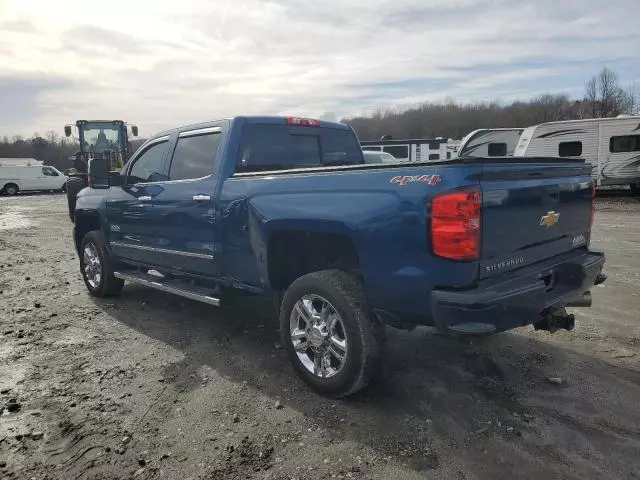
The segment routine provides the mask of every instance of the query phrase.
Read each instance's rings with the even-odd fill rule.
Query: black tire
[[[84,237],[81,243],[80,255],[80,268],[83,279],[88,290],[91,295],[97,297],[101,297],[114,296],[120,294],[124,285],[124,281],[114,276],[114,263],[107,252],[105,238],[101,231],[94,230],[87,233]],[[94,284],[90,281],[86,268],[86,259],[85,249],[92,246],[100,263],[101,275],[99,281]]]
[[[640,195],[640,184],[631,184],[630,187],[631,191],[633,195]]]
[[[325,270],[304,275],[293,282],[285,292],[280,308],[280,327],[282,340],[293,368],[300,377],[317,392],[336,398],[345,397],[363,388],[380,373],[384,354],[385,342],[384,327],[369,308],[362,282],[355,277],[340,270]],[[324,379],[305,368],[296,351],[290,332],[290,318],[297,302],[305,295],[316,295],[326,299],[340,316],[343,324],[347,346],[346,355],[343,366],[335,375]]]
[[[68,203],[69,216],[72,222],[76,221],[75,220],[75,210],[77,199],[77,194],[85,187],[84,180],[78,177],[72,177],[67,180],[66,187],[66,191]]]
[[[19,187],[16,184],[10,183],[8,184],[7,184],[3,187],[2,192],[10,196],[16,195],[19,191]]]

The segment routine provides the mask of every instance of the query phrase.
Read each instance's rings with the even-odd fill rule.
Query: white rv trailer
[[[493,129],[480,129],[473,131],[464,137],[461,142],[458,149],[458,157],[500,157],[513,156],[515,150],[524,128],[495,128]]]
[[[435,139],[414,139],[392,140],[362,141],[360,143],[363,151],[380,151],[388,153],[394,156],[398,161],[411,162],[422,162],[443,160],[452,158],[452,153],[448,148],[448,139],[437,138]]]
[[[630,185],[633,190],[640,190],[640,116],[623,115],[615,118],[606,118],[550,122],[530,127],[523,131],[513,156],[520,157],[543,156],[550,157],[582,158],[592,166],[592,176],[599,186],[622,185]]]

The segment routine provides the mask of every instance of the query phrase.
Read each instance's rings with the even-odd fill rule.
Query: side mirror
[[[110,174],[109,163],[106,159],[100,158],[94,158],[89,160],[88,169],[88,184],[90,188],[99,189],[108,189],[110,185]]]
[[[64,130],[64,132],[66,137],[70,137],[72,133],[72,129],[70,125],[65,125]]]
[[[137,137],[138,135],[138,127],[136,125],[132,125],[131,128],[132,133],[134,137]]]

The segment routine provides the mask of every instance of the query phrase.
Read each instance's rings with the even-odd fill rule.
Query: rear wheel
[[[10,196],[16,195],[19,191],[19,189],[17,185],[13,184],[9,184],[5,185],[2,191],[6,194]]]
[[[115,278],[114,273],[114,264],[107,251],[104,236],[101,231],[90,231],[84,237],[81,244],[80,255],[80,265],[81,271],[86,287],[91,295],[97,297],[101,297],[118,295],[121,291],[124,284],[123,280]]]
[[[632,194],[636,195],[640,195],[640,183],[635,183],[637,184],[631,184],[630,187]]]
[[[75,209],[77,198],[77,194],[84,188],[85,184],[83,179],[79,177],[71,177],[67,180],[66,189],[68,204],[69,216],[72,222],[75,220]]]
[[[293,282],[284,295],[280,311],[280,325],[282,340],[293,367],[301,378],[318,392],[338,398],[347,396],[365,387],[380,372],[384,348],[384,327],[375,317],[369,308],[362,283],[355,277],[339,270],[325,270],[306,275]]]

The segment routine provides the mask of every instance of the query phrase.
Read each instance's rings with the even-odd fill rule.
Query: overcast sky
[[[636,81],[640,90],[640,0],[180,0],[176,1],[110,0],[0,0],[0,135],[43,133],[52,129],[61,133],[64,124],[80,118],[122,119],[139,125],[143,136],[171,126],[237,114],[259,113],[338,117],[381,107],[454,97],[463,101],[526,98],[546,91],[581,96],[585,80],[606,65],[618,71],[624,87]]]

